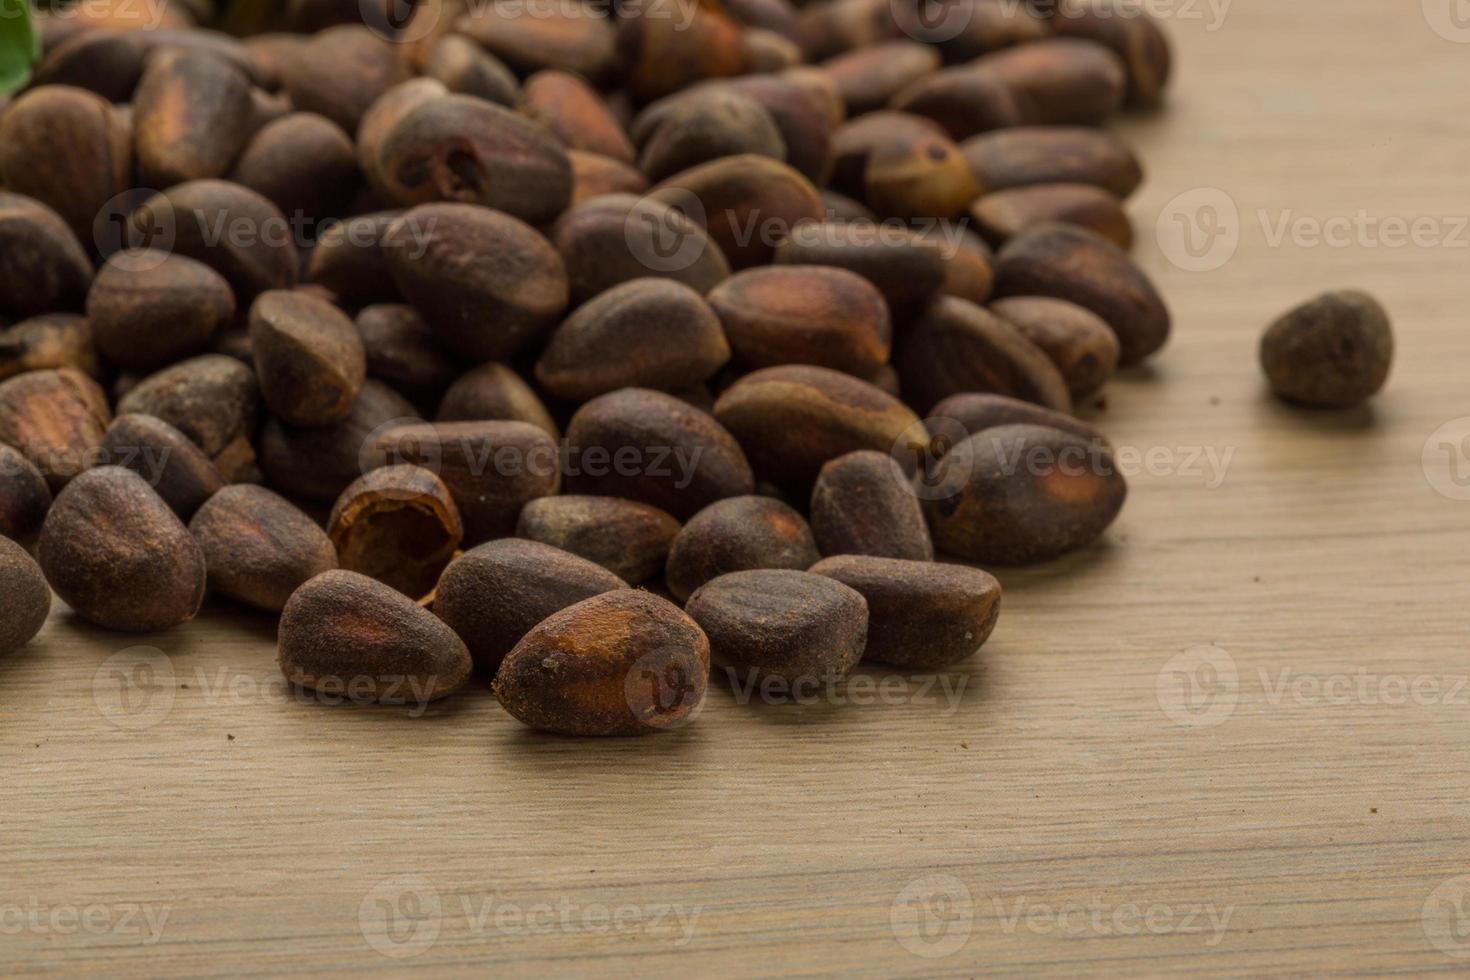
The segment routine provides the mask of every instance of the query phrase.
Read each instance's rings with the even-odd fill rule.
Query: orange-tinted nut
[[[1134,152],[1115,135],[1088,127],[1048,126],[1026,126],[985,133],[965,141],[960,147],[981,186],[990,192],[1038,184],[1064,183],[1093,185],[1108,191],[1120,198],[1127,198],[1143,180],[1142,168]]]
[[[97,380],[104,379],[103,365],[97,351],[92,323],[87,317],[74,314],[60,313],[37,316],[7,328],[0,328],[0,381],[30,371],[66,368],[73,368]]]
[[[1133,246],[1133,226],[1117,197],[1102,189],[1088,184],[1040,184],[987,194],[975,201],[969,211],[977,229],[990,243],[998,247],[1024,230],[1046,223],[1072,224],[1092,231],[1126,251]]]
[[[864,176],[867,203],[881,216],[904,219],[927,218],[954,218],[960,216],[981,191],[957,145],[946,138],[926,136],[916,140],[898,140],[883,143],[869,156]]]
[[[632,146],[620,123],[597,92],[578,76],[564,71],[544,70],[527,79],[520,93],[519,112],[545,125],[568,149],[595,153],[631,164],[634,157]]]
[[[144,185],[163,189],[190,180],[222,177],[228,173],[253,133],[254,110],[249,77],[230,60],[203,50],[165,49],[150,56],[133,100],[132,115],[140,177]]]
[[[373,578],[416,600],[431,594],[464,537],[461,517],[447,486],[433,473],[420,467],[401,465],[374,469],[352,483],[335,502],[327,527],[341,567]]]
[[[112,419],[105,393],[92,379],[72,369],[27,372],[0,383],[0,441],[20,451],[42,472],[53,492],[58,491],[74,478],[97,463],[104,434]]]
[[[573,186],[570,204],[574,207],[600,196],[618,194],[641,194],[648,189],[649,183],[645,175],[635,167],[611,158],[572,149],[568,154],[572,169]]]
[[[1044,297],[1015,297],[998,301],[989,308],[1045,352],[1061,372],[1075,400],[1081,399],[1100,390],[1116,370],[1120,349],[1117,338],[1102,319],[1086,309],[1068,302]]]
[[[621,6],[619,46],[630,68],[626,84],[635,96],[646,101],[680,90],[702,80],[738,75],[746,69],[741,27],[726,15],[720,5],[710,0],[630,0]]]

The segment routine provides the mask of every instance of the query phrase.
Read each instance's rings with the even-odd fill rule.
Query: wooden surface
[[[1005,607],[994,641],[942,689],[893,680],[885,695],[844,691],[807,706],[741,705],[714,689],[697,724],[665,738],[596,744],[528,735],[478,689],[416,719],[403,712],[299,704],[278,682],[269,622],[215,610],[190,627],[154,638],[106,635],[57,614],[35,645],[0,661],[0,975],[58,970],[212,975],[405,969],[518,976],[1120,974],[1420,973],[1470,968],[1470,610],[1466,601],[1470,504],[1435,491],[1421,457],[1439,426],[1470,414],[1467,249],[1470,45],[1440,37],[1412,0],[1236,0],[1218,25],[1205,5],[1180,2],[1170,26],[1181,65],[1168,112],[1124,123],[1152,174],[1130,206],[1141,230],[1138,254],[1176,311],[1176,338],[1151,368],[1115,383],[1098,419],[1120,446],[1154,452],[1105,546],[1042,569],[1004,573]],[[1401,350],[1388,391],[1362,414],[1304,414],[1265,397],[1254,356],[1262,326],[1288,306],[1337,285],[1371,289],[1394,313]],[[1238,211],[1239,250],[1219,268],[1189,272],[1169,260],[1153,231],[1218,200],[1221,190]],[[1280,220],[1357,218],[1370,229],[1339,246],[1273,235]],[[1440,238],[1391,248],[1371,227],[1423,218]],[[1448,451],[1435,446],[1430,474],[1452,492]],[[1204,449],[1230,460],[1218,482]]]

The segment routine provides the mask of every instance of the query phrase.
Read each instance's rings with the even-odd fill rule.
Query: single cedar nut
[[[8,328],[0,328],[0,381],[22,373],[49,369],[72,368],[100,381],[106,376],[95,344],[93,326],[88,318],[76,314],[58,313],[33,317]]]
[[[558,426],[537,394],[513,368],[497,362],[488,362],[470,370],[453,381],[444,393],[435,420],[441,422],[492,420],[517,421],[532,424],[558,442],[561,438]]]
[[[1346,290],[1325,294],[1284,314],[1269,327],[1260,344],[1261,363],[1273,390],[1285,400],[1310,407],[1339,409],[1359,406],[1383,388],[1392,363],[1394,342],[1388,314],[1374,298],[1363,292]]]
[[[293,496],[331,503],[360,475],[388,463],[388,454],[377,438],[389,429],[418,421],[419,416],[413,405],[392,389],[378,381],[368,379],[346,417],[330,426],[307,428],[290,427],[274,417],[268,419],[259,436],[257,447],[260,466],[272,487]]]
[[[1105,45],[1121,59],[1127,78],[1127,102],[1132,105],[1150,107],[1161,104],[1171,70],[1172,56],[1167,39],[1155,15],[1132,0],[1064,0],[1052,21],[1058,36],[1087,39]]]
[[[434,43],[423,66],[424,75],[441,83],[451,92],[481,98],[504,106],[514,106],[518,100],[520,87],[515,75],[504,63],[470,39],[456,34],[440,36]]]
[[[782,161],[786,160],[786,146],[780,130],[767,110],[753,99],[725,87],[716,86],[676,96],[676,103],[660,114],[656,126],[643,143],[638,162],[640,168],[652,181],[658,181],[700,164],[730,156],[747,153]]]
[[[366,307],[358,313],[355,324],[365,350],[367,374],[401,391],[415,395],[440,394],[454,381],[458,370],[457,362],[442,345],[433,330],[417,311],[405,304],[378,304]]]
[[[288,217],[318,220],[335,216],[347,206],[361,181],[353,139],[330,119],[311,113],[289,113],[263,126],[247,144],[232,171],[232,180],[268,198]]]
[[[961,149],[979,184],[989,192],[1039,184],[1063,183],[1093,185],[1108,191],[1120,199],[1130,196],[1144,180],[1142,168],[1134,152],[1114,134],[1087,127],[1058,127],[1029,126],[1000,130],[975,136],[961,144]]]
[[[1110,49],[1088,40],[1066,37],[1054,37],[989,54],[973,63],[973,68],[993,72],[1014,91],[1024,122],[1052,125],[1100,125],[1122,107],[1126,91],[1126,75],[1123,64]]]
[[[392,588],[352,571],[336,570],[321,573],[294,592],[282,612],[278,638],[280,667],[287,680],[300,687],[356,701],[421,708],[460,689],[472,674],[472,663],[464,643],[441,620]]]
[[[403,212],[399,211],[383,211],[351,217],[322,229],[316,248],[312,250],[306,278],[310,282],[328,289],[346,305],[365,305],[375,302],[393,302],[401,298],[388,270],[387,257],[380,245],[388,230]]]
[[[845,122],[833,132],[831,142],[832,164],[830,187],[853,197],[862,198],[866,193],[865,175],[872,156],[884,147],[904,148],[930,141],[945,141],[947,137],[944,129],[935,121],[909,113],[881,110]]]
[[[206,351],[214,337],[235,315],[235,298],[227,281],[209,266],[188,257],[153,250],[131,249],[111,256],[98,271],[87,298],[87,314],[90,319],[97,347],[111,363],[127,370],[148,372]]]
[[[205,50],[164,49],[150,56],[133,100],[133,123],[140,178],[144,186],[167,188],[186,181],[221,177],[228,173],[252,134],[253,107],[250,80],[240,68],[227,59]]]
[[[1117,517],[1127,493],[1126,482],[1116,467],[1110,447],[1060,430],[1030,424],[991,428],[964,439],[932,466],[925,503],[936,547],[947,553],[980,563],[1023,564],[1052,559],[1092,543]]]
[[[688,721],[704,700],[710,665],[710,643],[701,629],[683,612],[667,601],[643,591],[622,590],[591,597],[556,613],[529,631],[500,665],[493,684],[496,697],[510,714],[533,729],[574,736],[632,736],[671,730]]]
[[[270,410],[286,424],[304,427],[329,425],[347,416],[366,378],[366,358],[362,339],[351,319],[333,304],[305,291],[270,291],[258,297],[250,310],[250,340],[263,399]]]
[[[131,470],[141,476],[183,521],[189,520],[199,507],[226,485],[209,457],[183,433],[163,420],[148,415],[125,414],[117,417],[107,430],[101,445],[106,463]]]
[[[228,483],[237,477],[241,458],[247,463],[254,458],[249,446],[260,416],[261,400],[254,370],[234,358],[218,354],[207,354],[172,365],[141,380],[118,402],[118,414],[140,414],[158,417],[185,434],[213,460]]]
[[[999,582],[987,572],[966,566],[855,555],[845,555],[826,559],[811,568],[812,573],[833,579],[859,592],[868,603],[868,630],[864,661],[923,671],[943,670],[969,658],[989,639],[999,616],[1002,592]]]
[[[268,612],[280,612],[300,585],[322,573],[338,567],[337,555],[330,539],[314,521],[287,500],[264,487],[242,484],[223,488],[195,513],[188,530],[203,552],[210,591]]]
[[[695,514],[673,540],[668,557],[666,576],[669,592],[684,602],[704,583],[730,572],[768,568],[804,571],[821,558],[809,524],[797,511],[776,499],[757,496],[742,496],[716,502]]]
[[[730,573],[705,584],[688,600],[687,611],[709,637],[713,660],[724,667],[733,685],[775,678],[794,686],[825,682],[845,676],[863,657],[868,626],[867,602],[859,593],[835,580],[803,571],[764,569]]]
[[[348,133],[355,133],[367,110],[379,96],[409,76],[409,69],[400,55],[400,47],[380,37],[366,25],[355,24],[333,27],[316,34],[299,47],[285,60],[282,70],[282,86],[297,111],[317,113],[330,119]]]
[[[0,616],[0,655],[7,654],[27,644],[41,629],[49,615],[51,604],[51,591],[40,568],[24,548],[5,537],[0,537],[0,594],[5,596],[4,616]]]
[[[877,287],[896,319],[920,308],[944,287],[947,277],[947,261],[942,246],[890,226],[857,222],[804,222],[777,246],[774,257],[776,265],[834,266],[859,274]]]
[[[38,468],[18,450],[8,445],[0,444],[0,537],[19,540],[39,528],[52,503],[52,494],[44,476]]]
[[[537,72],[526,80],[520,94],[518,111],[546,127],[568,149],[590,152],[631,164],[634,157],[633,148],[622,126],[597,91],[576,75],[555,70]]]
[[[634,501],[608,497],[564,495],[533,500],[523,508],[516,529],[516,536],[550,545],[598,564],[633,586],[662,574],[672,544],[680,529],[679,521],[656,507]]]
[[[652,190],[651,197],[703,222],[708,233],[736,270],[769,263],[778,238],[804,220],[819,220],[823,214],[820,196],[805,176],[780,161],[751,154],[742,154],[701,164],[666,179]]]
[[[1080,400],[1100,390],[1116,371],[1121,347],[1116,336],[1102,319],[1087,309],[1065,301],[1041,297],[1017,297],[995,301],[989,309],[1043,350],[1059,369],[1075,401]]]
[[[93,276],[92,264],[75,234],[60,215],[40,202],[18,194],[0,191],[0,317],[19,319],[60,311],[80,310]]]
[[[371,577],[416,600],[430,594],[463,540],[463,524],[448,488],[435,474],[420,467],[401,465],[380,468],[369,472],[349,486],[335,504],[328,523],[329,536],[337,551],[340,567]]]
[[[936,72],[919,79],[894,95],[890,103],[892,109],[929,119],[940,125],[953,140],[964,140],[977,134],[1019,126],[1026,120],[1027,108],[1013,87],[998,73],[969,64]]]
[[[571,163],[573,179],[572,197],[570,204],[574,207],[604,195],[625,194],[641,195],[648,189],[649,183],[645,175],[635,167],[609,157],[570,149],[568,156]]]
[[[989,299],[994,285],[994,254],[984,240],[959,222],[940,221],[913,232],[916,239],[939,246],[945,260],[945,279],[940,291],[944,294],[981,305]]]
[[[478,546],[457,557],[440,577],[433,611],[467,643],[477,669],[493,674],[506,656],[531,629],[551,615],[592,596],[628,588],[628,584],[613,573],[585,559],[543,543],[507,537]]]
[[[1074,417],[1026,401],[992,393],[963,393],[946,398],[931,409],[927,424],[935,440],[929,450],[934,457],[942,456],[966,436],[976,434],[995,427],[1022,424],[1048,427],[1077,435],[1087,441],[1107,445],[1107,439],[1094,427]]]
[[[455,33],[466,36],[522,74],[553,68],[576,73],[596,82],[609,73],[617,62],[617,41],[615,24],[605,11],[577,0],[568,3],[555,0],[528,0],[524,4],[494,3],[468,5],[464,16],[454,24]]]
[[[908,40],[893,40],[848,52],[828,60],[821,66],[835,81],[848,112],[854,117],[884,107],[902,90],[939,69],[942,62],[940,53],[932,46]]]
[[[841,98],[834,83],[818,69],[799,66],[775,75],[751,74],[714,83],[753,100],[764,108],[775,124],[785,145],[785,161],[815,185],[825,184],[831,167],[831,132],[843,119]]]
[[[43,474],[53,492],[58,491],[76,476],[97,463],[104,434],[112,419],[105,393],[92,379],[71,368],[30,372],[16,376],[0,384],[0,442],[10,445],[28,457]]]
[[[746,69],[742,28],[718,6],[696,0],[631,0],[620,6],[618,48],[630,68],[624,84],[637,99],[647,101],[681,90],[703,80],[736,76]]]
[[[1133,227],[1118,198],[1107,191],[1089,184],[1037,184],[988,194],[973,203],[969,211],[977,229],[989,243],[998,247],[1027,228],[1052,222],[1079,226],[1094,232],[1126,251],[1131,249],[1134,238]]]
[[[877,147],[869,157],[864,176],[867,203],[881,216],[900,219],[955,218],[961,216],[981,191],[957,145],[946,137],[925,135],[916,139],[888,141]]]
[[[916,490],[900,464],[887,454],[873,451],[859,451],[833,459],[823,467],[814,486],[810,508],[812,532],[822,555],[865,555],[917,561],[933,561],[933,545]]]
[[[42,527],[39,542],[40,564],[54,590],[76,613],[94,624],[113,630],[144,632],[165,630],[193,619],[205,595],[206,576],[204,556],[178,517],[136,472],[114,466],[101,466],[79,475],[58,495]]]

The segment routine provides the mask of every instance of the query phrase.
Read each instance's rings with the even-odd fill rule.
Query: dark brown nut
[[[1170,331],[1170,314],[1153,285],[1127,254],[1106,240],[1080,227],[1065,225],[1045,225],[1030,229],[1010,240],[998,256],[996,297],[1034,295],[1066,300],[1090,310],[1104,320],[1119,338],[1121,367],[1139,363],[1165,345]]]
[[[135,413],[157,417],[183,432],[213,460],[227,482],[233,482],[239,474],[231,465],[249,445],[259,420],[261,403],[259,389],[253,369],[226,355],[209,354],[178,363],[143,379],[118,402],[118,414]]]
[[[866,223],[877,223],[878,216],[864,204],[850,197],[831,190],[821,190],[821,197],[825,212],[825,221],[835,223],[861,222]]]
[[[596,82],[609,73],[616,63],[616,30],[613,22],[602,10],[577,2],[565,3],[554,0],[528,0],[524,3],[498,2],[470,5],[467,14],[454,25],[457,33],[467,36],[512,67],[525,74],[549,68],[575,72]]]
[[[270,484],[290,496],[332,502],[361,474],[387,464],[387,453],[377,444],[377,437],[389,428],[415,421],[418,414],[412,405],[390,388],[370,378],[365,383],[348,416],[334,425],[314,428],[292,428],[271,417],[266,423],[258,441],[259,464]]]
[[[40,526],[52,502],[51,492],[43,474],[22,452],[8,445],[0,444],[0,538],[19,539],[28,535]]]
[[[783,569],[804,571],[821,558],[811,527],[800,513],[776,499],[759,496],[741,496],[716,502],[695,514],[673,540],[668,556],[666,574],[668,591],[682,603],[708,581],[729,573],[753,569]]]
[[[858,274],[833,267],[786,265],[747,270],[725,281],[710,293],[709,300],[739,361],[756,368],[789,364],[807,364],[827,367],[866,378],[888,361],[892,339],[892,327],[887,305],[878,289]]]
[[[744,377],[723,393],[716,405],[714,417],[738,439],[759,475],[780,485],[803,490],[810,487],[825,462],[862,448],[895,453],[907,461],[927,443],[917,415],[900,401],[866,382],[826,368],[793,365],[764,369]]]
[[[327,117],[348,133],[355,133],[367,110],[377,98],[394,85],[407,79],[409,72],[396,46],[382,39],[364,25],[331,27],[307,41],[283,66],[283,86],[297,111],[316,113]]]
[[[254,115],[250,81],[243,71],[226,59],[202,50],[161,50],[150,57],[133,100],[134,135],[140,177],[147,186],[163,188],[192,180],[222,177],[227,174],[252,134]]]
[[[627,582],[597,564],[541,542],[507,537],[472,549],[455,559],[441,577],[434,601],[434,612],[466,641],[477,669],[494,674],[506,656],[537,624],[559,611],[594,596],[628,588]]]
[[[932,561],[935,553],[916,490],[900,465],[888,454],[872,451],[859,451],[834,459],[823,467],[813,490],[810,508],[812,530],[822,555],[857,554],[918,561]]]
[[[445,200],[483,205],[535,224],[556,218],[570,203],[572,184],[571,164],[564,147],[543,125],[504,107],[470,96],[448,95],[425,101],[402,116],[384,133],[371,173],[388,202],[405,206]]]
[[[546,432],[553,440],[560,441],[560,430],[538,395],[511,367],[495,362],[488,362],[463,374],[450,385],[439,406],[436,421],[445,422],[495,420],[526,422]]]
[[[440,342],[432,329],[419,313],[410,306],[399,304],[383,304],[365,307],[355,320],[366,354],[367,373],[401,391],[412,394],[439,394],[456,378],[457,364]]]
[[[381,200],[393,200],[401,193],[397,187],[397,178],[388,167],[384,155],[387,139],[403,121],[424,105],[450,95],[444,84],[431,78],[415,78],[395,86],[377,98],[365,114],[356,133],[356,144],[359,166],[372,188]]]
[[[0,655],[7,654],[27,644],[40,630],[48,618],[51,605],[51,591],[41,570],[25,549],[11,540],[0,536],[0,594],[5,596],[5,614],[0,617]]]
[[[1070,390],[1057,367],[1044,351],[1005,321],[980,306],[952,297],[941,297],[906,330],[894,358],[906,399],[923,411],[951,395],[967,392],[994,392],[1028,400],[1062,412],[1071,412]]]
[[[188,257],[157,251],[131,249],[110,257],[97,272],[86,302],[97,348],[109,361],[125,370],[147,372],[205,351],[216,333],[235,317],[234,293],[224,278],[208,266]]]
[[[895,110],[934,120],[953,140],[965,140],[977,134],[1018,126],[1026,120],[1026,108],[1011,85],[998,73],[971,64],[933,73],[919,79],[892,97],[891,107]]]
[[[273,92],[280,88],[286,63],[297,56],[301,47],[308,39],[299,34],[278,32],[256,35],[242,39],[251,65],[251,73],[261,87]]]
[[[423,74],[440,82],[451,92],[477,97],[506,106],[514,106],[519,98],[519,83],[514,74],[497,58],[468,38],[457,35],[445,35],[434,42],[424,66]]]
[[[831,167],[832,149],[832,130],[841,123],[842,102],[834,83],[817,68],[795,68],[778,75],[749,75],[716,83],[732,92],[754,100],[767,111],[780,133],[786,149],[785,161],[815,185],[825,184]]]
[[[90,240],[94,221],[108,201],[132,185],[132,134],[123,116],[106,99],[90,92],[65,86],[53,85],[30,89],[6,109],[0,123],[0,184],[12,191],[29,196],[54,208],[81,239]]]
[[[298,589],[284,608],[279,627],[279,662],[284,676],[295,685],[335,697],[345,697],[353,701],[421,708],[460,689],[469,678],[473,667],[465,644],[435,616],[392,588],[352,571],[335,570],[322,573]]]
[[[940,221],[931,223],[912,233],[917,240],[930,243],[940,248],[945,260],[945,278],[941,289],[942,293],[978,304],[985,303],[993,290],[995,257],[988,245],[977,235],[959,222]]]
[[[32,81],[33,88],[69,86],[85,89],[96,93],[111,103],[124,103],[130,99],[142,74],[147,47],[139,33],[120,34],[85,30],[59,43],[47,45],[43,59],[34,69]]]
[[[881,110],[847,121],[833,132],[831,146],[832,158],[831,187],[854,197],[863,198],[866,194],[865,176],[870,158],[878,149],[896,144],[901,147],[927,140],[946,140],[944,129],[933,121],[913,114]]]
[[[222,180],[199,180],[180,184],[146,200],[126,219],[130,230],[129,244],[143,248],[156,240],[161,247],[172,236],[172,251],[211,266],[230,282],[242,306],[264,290],[289,287],[297,281],[300,260],[290,223],[273,203],[250,189]]]
[[[263,293],[254,303],[250,311],[251,345],[262,397],[269,409],[286,424],[301,427],[329,425],[344,418],[351,409],[366,378],[366,357],[361,337],[351,319],[331,303],[307,292],[282,290]]]
[[[340,214],[351,200],[361,181],[354,145],[349,135],[329,119],[312,113],[290,113],[263,126],[245,147],[233,170],[232,180],[268,198],[289,218],[318,220]]]
[[[1040,184],[987,194],[973,203],[970,214],[978,231],[990,244],[1000,247],[1011,238],[1029,228],[1048,223],[1072,224],[1092,231],[1126,251],[1132,247],[1134,235],[1132,224],[1118,199],[1106,190],[1085,184]]]
[[[136,472],[118,467],[104,465],[77,476],[57,497],[43,525],[38,544],[40,564],[56,593],[79,615],[102,628],[142,632],[164,630],[193,619],[205,595],[206,574],[204,556],[178,517]]]
[[[774,259],[777,265],[818,265],[839,267],[861,275],[877,286],[895,317],[905,315],[923,306],[942,289],[946,281],[947,267],[944,250],[936,244],[887,225],[872,225],[859,222],[806,222],[798,226],[776,249]]]
[[[702,226],[675,208],[647,197],[619,194],[596,198],[571,208],[552,228],[551,238],[565,262],[573,304],[580,304],[621,283],[648,276],[664,276],[704,294],[730,275],[730,266],[719,246],[710,240]]]
[[[730,360],[730,350],[719,318],[700,294],[680,283],[665,279],[645,278],[622,283],[586,302],[555,330],[535,370],[539,384],[554,396],[579,402],[618,389],[632,387],[675,390],[711,377]]]
[[[73,314],[53,314],[34,317],[7,328],[0,328],[0,381],[30,371],[65,368],[73,368],[95,379],[103,379],[104,369],[96,348],[92,323],[85,317]]]
[[[1270,326],[1260,344],[1260,360],[1272,388],[1284,400],[1311,407],[1340,409],[1358,406],[1376,394],[1387,380],[1395,347],[1388,314],[1374,298],[1360,291],[1336,291],[1325,294],[1283,315]]]
[[[944,9],[937,19],[922,7],[899,7],[900,23],[920,39],[936,42],[949,63],[967,62],[992,52],[1037,41],[1049,35],[1050,31],[1043,19],[1025,3],[1017,4],[1001,0],[963,0],[953,8]]]
[[[554,614],[530,631],[501,664],[494,682],[495,695],[513,717],[534,729],[563,735],[608,737],[650,734],[677,728],[691,717],[705,697],[710,661],[710,644],[702,631],[687,615],[665,600],[643,591],[623,590],[590,598]]]
[[[226,485],[211,460],[181,431],[153,416],[131,414],[117,417],[107,431],[101,445],[106,463],[131,470],[141,476],[182,520],[188,521],[202,504]]]
[[[845,676],[863,657],[868,626],[867,604],[860,593],[834,580],[803,571],[760,569],[726,574],[702,586],[690,599],[685,609],[709,637],[712,659],[726,669],[735,685],[742,683],[739,672],[758,682],[772,677],[793,685],[827,681]]]
[[[1116,371],[1120,350],[1117,338],[1103,320],[1088,310],[1066,301],[1040,297],[1014,297],[997,301],[989,308],[1047,354],[1060,371],[1074,399],[1079,400],[1099,391]]]
[[[573,174],[573,189],[570,204],[575,207],[599,196],[617,194],[643,194],[649,186],[647,178],[635,167],[601,155],[572,150],[568,152]]]
[[[903,33],[887,0],[836,0],[836,2],[806,4],[800,11],[797,27],[798,38],[810,61],[818,61],[900,37]]]
[[[821,199],[808,180],[788,165],[766,157],[743,154],[706,163],[671,177],[655,187],[650,197],[697,219],[702,214],[709,237],[718,244],[733,268],[740,269],[768,263],[776,246],[799,222],[820,220],[823,214]]]
[[[566,495],[530,501],[522,511],[516,529],[516,536],[554,546],[600,565],[630,584],[638,585],[663,573],[671,544],[681,528],[679,522],[662,510],[639,502],[608,497]]]
[[[472,544],[513,534],[520,511],[531,500],[556,494],[560,487],[558,446],[543,430],[527,423],[511,421],[475,421],[409,425],[387,430],[377,443],[387,452],[390,461],[409,463],[434,470],[450,489],[463,520],[466,541]]]
[[[682,97],[664,114],[658,126],[643,145],[638,165],[651,180],[658,181],[692,167],[724,157],[747,153],[784,161],[787,149],[781,133],[765,108],[752,99],[723,86],[713,86]]]
[[[683,521],[716,500],[753,493],[755,483],[748,461],[734,437],[712,417],[673,395],[642,389],[625,389],[592,399],[573,416],[567,430],[568,458],[567,485],[569,492],[628,498],[651,504]]]
[[[22,195],[0,191],[0,316],[19,319],[65,310],[80,310],[93,276],[92,263],[64,219],[44,204]]]
[[[282,94],[266,92],[260,89],[252,89],[251,95],[253,119],[251,129],[257,133],[262,128],[291,114],[293,109],[288,97]]]
[[[96,463],[105,431],[112,418],[105,393],[92,379],[71,368],[30,372],[16,376],[0,384],[0,443],[8,444],[26,455],[43,474],[53,492],[58,491],[75,477]]]
[[[868,630],[864,661],[923,671],[943,670],[970,658],[991,636],[1000,612],[1002,592],[999,582],[987,572],[966,566],[855,555],[845,555],[824,560],[811,568],[811,572],[840,582],[861,594],[868,604]]]
[[[913,141],[893,141],[879,146],[869,157],[865,173],[866,201],[881,216],[904,219],[925,218],[954,218],[962,215],[980,191],[967,164],[956,145],[947,138],[927,136]]]
[[[313,577],[338,567],[337,553],[327,535],[312,519],[284,498],[261,486],[238,484],[221,489],[200,508],[191,521],[188,530],[203,552],[210,591],[267,612],[280,612],[295,591]]]
[[[1063,183],[1088,184],[1099,187],[1125,199],[1142,183],[1143,169],[1133,151],[1115,135],[1094,128],[1028,126],[986,133],[965,141],[960,147],[979,183],[989,192],[1039,184]]]
[[[648,101],[681,90],[703,80],[740,75],[746,68],[741,28],[718,5],[696,0],[630,0],[620,6],[619,48],[630,68],[625,84],[637,99]]]
[[[778,34],[794,41],[799,40],[798,17],[795,7],[789,0],[731,0],[723,5],[733,17],[748,29],[760,29]]]
[[[1020,425],[1043,426],[1074,434],[1087,441],[1107,445],[1107,440],[1096,428],[1074,417],[1028,402],[1002,395],[987,393],[964,393],[945,399],[933,407],[926,422],[935,441],[930,448],[931,458],[942,457],[952,448],[957,435],[973,435],[999,426]]]
[[[932,46],[907,40],[893,40],[846,53],[825,62],[821,67],[835,79],[849,113],[856,116],[887,106],[896,94],[941,68],[941,55]]]
[[[348,218],[323,230],[316,247],[312,250],[307,277],[310,282],[327,288],[344,303],[354,305],[393,301],[400,298],[388,269],[387,258],[380,245],[389,228],[404,213],[400,211],[385,211]]]
[[[578,76],[559,70],[540,71],[527,79],[521,91],[518,108],[521,113],[545,126],[569,149],[595,153],[627,163],[633,163],[633,149],[621,124],[595,90]]]
[[[974,67],[994,72],[1014,91],[1021,109],[1023,122],[1048,125],[1100,125],[1122,107],[1126,89],[1126,75],[1121,61],[1106,47],[1087,40],[1060,37],[1047,39],[987,55],[974,63]]]
[[[940,551],[980,563],[1023,564],[1048,560],[1091,544],[1118,517],[1127,493],[1127,484],[1115,465],[1111,448],[1065,431],[1040,426],[1016,425],[992,428],[966,438],[935,463],[924,502],[934,541]]]
[[[747,69],[756,74],[766,74],[773,73],[802,64],[803,56],[799,45],[777,33],[756,28],[747,28],[742,35],[743,56]]]
[[[1105,45],[1121,59],[1127,73],[1127,100],[1131,105],[1154,106],[1160,103],[1170,74],[1172,59],[1168,41],[1157,19],[1133,0],[1065,0],[1052,22],[1058,35],[1086,39]]]
[[[401,465],[381,468],[367,473],[348,487],[334,505],[327,528],[342,568],[366,575],[416,600],[430,595],[463,539],[463,523],[448,488],[438,476],[422,467]]]
[[[511,216],[471,204],[428,204],[409,211],[391,225],[382,243],[391,273],[401,292],[427,319],[442,341],[457,354],[478,361],[503,359],[519,351],[555,323],[568,303],[568,280],[560,254],[534,229]]]

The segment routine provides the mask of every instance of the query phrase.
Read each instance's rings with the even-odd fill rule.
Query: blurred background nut
[[[92,263],[73,232],[59,214],[40,202],[18,194],[0,191],[0,316],[21,319],[55,312],[80,310],[93,275]]]
[[[133,100],[134,137],[142,185],[164,188],[187,181],[226,176],[252,134],[254,113],[250,82],[244,72],[231,62],[207,51],[174,49],[156,52],[148,61]]]
[[[64,368],[73,368],[97,380],[104,380],[105,371],[94,338],[93,323],[86,317],[73,314],[59,313],[33,317],[6,328],[0,326],[0,380],[30,371]]]
[[[1100,390],[1112,376],[1118,365],[1120,346],[1117,338],[1102,319],[1080,306],[1057,299],[1019,296],[993,302],[990,310],[1043,350],[1060,371],[1075,401],[1080,400]]]
[[[536,73],[526,80],[521,90],[518,106],[520,112],[545,126],[566,148],[595,153],[627,163],[633,163],[633,149],[620,121],[613,115],[597,91],[576,75],[556,70],[547,70]]]
[[[144,372],[163,367],[206,350],[214,336],[235,317],[235,299],[229,284],[214,269],[184,256],[149,250],[128,250],[110,258],[100,267],[87,298],[87,311],[98,348],[114,366]]]

